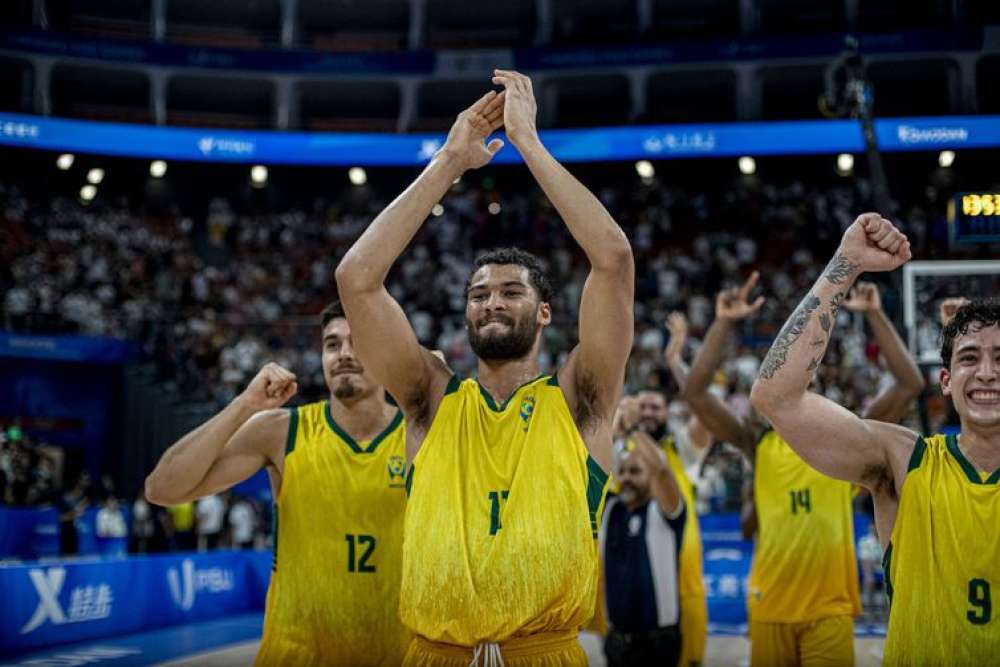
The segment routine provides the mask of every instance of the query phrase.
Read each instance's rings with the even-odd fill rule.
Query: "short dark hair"
[[[345,312],[339,300],[334,300],[327,305],[320,313],[321,327],[325,329],[328,323],[334,319],[341,318],[346,318]]]
[[[541,260],[533,254],[514,247],[493,248],[482,253],[475,259],[472,270],[466,283],[466,293],[468,292],[473,274],[485,265],[493,264],[522,266],[528,270],[531,284],[542,302],[550,302],[553,297],[553,288],[543,264]]]
[[[950,322],[944,328],[942,332],[941,358],[945,367],[950,369],[954,342],[957,337],[967,334],[973,324],[977,324],[981,327],[1000,326],[1000,301],[991,298],[989,299],[976,299],[959,308]]]

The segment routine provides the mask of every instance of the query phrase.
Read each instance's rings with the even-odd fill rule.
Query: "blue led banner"
[[[72,120],[15,114],[0,114],[0,145],[52,150],[158,159],[219,162],[315,165],[418,166],[426,163],[443,142],[444,134],[313,133],[265,131],[236,131],[149,126]],[[542,139],[558,160],[569,162],[804,154],[857,153],[865,150],[858,122],[847,120],[802,121],[642,126],[541,131]],[[1000,116],[957,116],[943,117],[878,119],[875,128],[882,151],[899,151],[1000,147]],[[496,156],[494,163],[509,164],[522,162],[515,149],[508,145]]]

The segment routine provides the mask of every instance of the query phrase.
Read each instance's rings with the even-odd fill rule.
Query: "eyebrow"
[[[519,280],[513,280],[511,281],[507,281],[500,283],[499,287],[509,287],[514,286],[528,288],[527,284]],[[484,282],[471,285],[468,289],[471,291],[479,289],[486,289],[490,287],[489,282]]]
[[[329,334],[323,337],[323,342],[324,344],[329,341],[333,340],[334,341],[338,341],[342,338],[337,334]]]

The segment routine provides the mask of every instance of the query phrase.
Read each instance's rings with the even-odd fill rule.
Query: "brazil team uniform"
[[[751,665],[758,667],[789,665],[853,665],[853,616],[860,612],[858,577],[854,548],[851,484],[822,475],[804,462],[776,432],[770,430],[761,438],[756,450],[754,489],[759,526],[758,538],[751,572],[748,605],[751,645]]]
[[[707,634],[708,613],[703,574],[703,552],[696,506],[695,488],[687,475],[672,438],[666,438],[662,446],[681,491],[687,511],[684,529],[684,536],[681,546],[679,581],[681,612],[680,632],[683,640],[679,665],[683,667],[703,661]]]
[[[400,412],[382,434],[369,441],[356,442],[333,421],[327,400],[291,409],[281,488],[275,503],[275,564],[267,597],[263,637],[256,664],[261,666],[288,665],[388,666],[401,664],[411,636],[398,618],[405,492],[405,427]]]
[[[404,623],[416,634],[405,659],[406,665],[467,667],[475,649],[496,651],[484,644],[498,644],[505,665],[587,665],[577,634],[593,616],[598,578],[597,527],[608,476],[589,455],[555,377],[544,376],[519,387],[506,402],[498,405],[474,379],[452,379],[409,473],[409,503],[406,510],[400,614]]]
[[[891,606],[884,655],[884,665],[901,666],[946,665],[960,667],[1000,663],[1000,596],[1000,471],[979,472],[961,452],[956,435],[936,435],[917,440],[902,489],[891,541],[884,557]]]

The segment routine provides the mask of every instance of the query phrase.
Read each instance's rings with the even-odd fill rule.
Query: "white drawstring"
[[[483,667],[505,667],[499,644],[495,643],[480,643],[475,648],[471,662],[469,663],[469,667],[478,667],[480,658],[482,658],[482,663]]]

